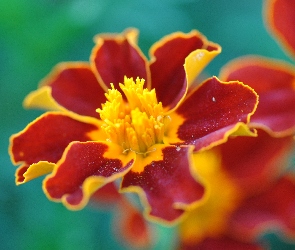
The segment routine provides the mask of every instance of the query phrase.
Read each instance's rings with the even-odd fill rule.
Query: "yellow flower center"
[[[124,84],[118,84],[126,97],[127,103],[123,98],[120,92],[111,83],[111,87],[105,95],[107,99],[106,103],[102,104],[102,108],[96,110],[100,114],[100,118],[104,121],[104,125],[102,127],[106,133],[109,141],[122,145],[124,152],[130,150],[135,152],[144,154],[148,152],[150,147],[158,143],[163,143],[163,139],[165,131],[170,120],[169,117],[164,115],[162,103],[157,101],[155,89],[149,90],[143,87],[144,83],[144,79],[137,78],[135,82],[132,78],[124,77]]]

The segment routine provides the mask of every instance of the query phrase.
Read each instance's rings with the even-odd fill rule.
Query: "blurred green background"
[[[103,32],[120,32],[129,27],[137,27],[140,31],[139,43],[146,55],[150,46],[164,35],[177,31],[188,32],[193,29],[197,29],[207,36],[209,40],[219,43],[224,50],[207,69],[207,74],[218,75],[219,70],[223,64],[236,57],[247,54],[256,54],[289,60],[264,28],[262,17],[262,0],[240,0],[236,1],[226,0],[132,0],[128,1],[114,0],[0,0],[0,132],[0,151],[1,163],[0,186],[0,249],[128,249],[116,238],[112,237],[112,230],[111,214],[106,211],[87,208],[78,212],[67,211],[61,204],[48,201],[41,189],[41,178],[16,188],[14,177],[15,168],[11,163],[7,152],[9,136],[21,130],[31,121],[39,115],[41,111],[27,111],[22,108],[22,100],[32,90],[36,89],[38,83],[59,61],[88,60],[93,44],[92,38],[95,34]],[[157,249],[168,249],[172,243],[166,229],[158,228],[164,232]],[[273,243],[272,249],[295,249],[290,245],[280,243],[279,239],[273,236],[267,236]]]

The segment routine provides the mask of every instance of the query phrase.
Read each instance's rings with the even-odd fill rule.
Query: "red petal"
[[[236,183],[238,185],[246,192],[258,192],[270,184],[271,181],[275,178],[286,168],[289,157],[295,143],[293,137],[275,138],[271,137],[266,132],[262,131],[258,131],[258,137],[237,137],[233,139],[230,139],[225,143],[220,146],[222,158],[222,166]]]
[[[130,32],[125,34],[114,36],[103,36],[97,38],[97,43],[93,50],[91,55],[91,59],[92,67],[98,78],[101,79],[105,86],[108,88],[110,87],[110,83],[113,83],[116,89],[120,89],[118,84],[124,82],[124,76],[136,78],[137,77],[145,79],[148,83],[150,80],[150,75],[147,60],[136,44],[135,45],[134,40],[129,37]]]
[[[93,116],[94,117],[99,117],[99,115],[96,111],[96,109],[101,107],[101,104],[105,102],[106,100],[104,93],[105,93],[101,86],[99,84],[96,78],[89,65],[85,63],[62,63],[55,67],[50,75],[45,78],[42,83],[44,85],[49,85],[52,89],[52,97],[61,105],[67,109],[81,115]]]
[[[17,169],[15,176],[16,176],[16,183],[23,183],[25,180],[24,174],[26,173],[29,168],[29,165],[23,164],[25,165],[23,165]]]
[[[279,229],[294,239],[295,235],[295,181],[294,176],[282,177],[275,185],[274,185],[266,191],[244,201],[233,215],[230,221],[230,232],[241,238],[251,240],[256,239],[258,235],[271,229],[275,230]]]
[[[282,44],[285,50],[289,53],[295,58],[295,31],[294,27],[295,21],[295,2],[292,0],[266,0],[265,3],[265,20],[268,27],[273,34],[276,39]]]
[[[230,238],[226,236],[222,236],[224,237],[214,238],[207,238],[205,239],[200,243],[193,245],[183,243],[181,247],[181,250],[198,250],[196,249],[203,250],[260,250],[265,249],[260,246],[260,245],[253,243],[248,243]]]
[[[177,130],[178,139],[182,140],[186,144],[195,145],[195,150],[199,150],[201,149],[225,140],[229,136],[229,132],[235,128],[238,123],[248,123],[249,117],[256,108],[257,100],[257,96],[254,91],[239,82],[223,83],[214,77],[206,81],[187,97],[176,111],[184,120]],[[170,143],[174,143],[173,141],[168,139]]]
[[[146,209],[145,212],[156,219],[163,220],[167,222],[171,222],[179,218],[189,206],[200,200],[203,196],[204,192],[204,187],[193,178],[190,171],[192,147],[186,147],[164,146],[158,146],[156,151],[149,153],[150,163],[144,166],[144,170],[141,172],[135,172],[134,169],[124,176],[122,183],[122,190],[125,191],[138,192],[142,197],[143,202],[147,199]]]
[[[105,185],[95,192],[92,196],[92,200],[99,203],[99,205],[102,203],[108,205],[112,203],[116,203],[120,202],[122,196],[119,193],[117,187],[114,185],[116,184],[112,182]]]
[[[126,201],[122,201],[118,207],[118,210],[115,219],[114,224],[115,234],[120,236],[122,241],[126,242],[129,247],[133,249],[140,249],[148,247],[151,242],[151,233],[147,222],[139,211]]]
[[[259,96],[259,104],[255,113],[251,118],[251,123],[256,127],[261,127],[269,130],[277,136],[282,136],[294,134],[295,130],[295,91],[294,87],[295,77],[295,68],[288,64],[277,61],[259,57],[245,57],[233,61],[224,67],[221,73],[221,78],[226,81],[235,80],[239,80],[255,89]]]
[[[199,49],[206,49],[210,51],[220,49],[212,43],[208,42],[206,38],[201,34],[195,31],[188,34],[178,33],[169,35],[161,40],[152,47],[150,52],[151,56],[151,66],[152,88],[156,89],[158,100],[162,102],[163,106],[167,106],[171,109],[176,106],[186,93],[187,89],[187,84],[184,67],[185,59],[192,51]]]
[[[93,131],[100,130],[100,128],[93,124],[81,122],[74,119],[66,115],[58,113],[50,113],[48,112],[41,116],[29,125],[22,131],[11,138],[11,153],[13,162],[17,164],[23,162],[27,163],[28,165],[42,161],[46,161],[56,163],[61,157],[64,150],[71,141],[84,141],[91,140],[90,133]]]
[[[86,205],[91,195],[100,187],[119,178],[127,172],[132,165],[134,157],[133,151],[126,155],[122,155],[122,148],[115,144],[99,142],[72,142],[66,150],[61,160],[57,163],[57,167],[51,176],[47,177],[44,182],[44,190],[50,199],[57,201],[62,200],[67,207],[71,209],[81,209]]]

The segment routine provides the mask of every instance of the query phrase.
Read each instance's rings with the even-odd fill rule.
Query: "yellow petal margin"
[[[201,151],[207,150],[212,148],[216,146],[227,142],[229,137],[242,136],[257,137],[257,131],[254,129],[249,128],[248,124],[242,123],[243,122],[238,122],[230,129],[224,134],[223,138],[220,139],[201,149]],[[169,124],[169,128],[167,133],[164,138],[164,143],[169,144],[184,144],[184,141],[179,138],[178,135],[178,129],[182,124],[185,120],[185,119],[175,112],[170,114],[174,122],[174,123]]]
[[[32,92],[25,98],[23,104],[25,108],[34,109],[41,109],[55,111],[59,111],[66,110],[56,102],[53,98],[51,94],[51,87],[47,86],[44,86]]]
[[[103,39],[113,39],[115,40],[119,38],[120,37],[125,37],[131,42],[134,44],[138,44],[138,42],[139,30],[135,28],[128,28],[123,31],[124,32],[117,34],[119,33],[101,33],[95,36],[94,37],[93,39],[95,43],[100,43],[100,40]]]
[[[48,174],[54,169],[55,164],[45,161],[40,161],[40,162],[30,165],[30,166],[24,174],[23,173],[24,180],[20,182],[17,177],[18,177],[17,175],[18,171],[16,171],[16,185],[18,185],[23,184],[43,175]],[[21,166],[19,169],[20,169],[23,167]]]
[[[186,72],[187,82],[189,87],[192,84],[195,79],[201,72],[217,55],[221,53],[221,48],[219,45],[215,44],[215,46],[219,49],[217,50],[209,51],[205,49],[198,49],[192,52],[186,57],[185,61],[184,66]]]

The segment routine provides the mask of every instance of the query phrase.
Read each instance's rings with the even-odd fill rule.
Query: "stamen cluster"
[[[125,101],[121,93],[111,84],[111,87],[105,95],[107,99],[106,103],[102,104],[102,108],[97,110],[101,118],[105,122],[102,127],[107,134],[109,140],[122,146],[124,151],[132,150],[137,153],[146,153],[151,146],[157,143],[162,143],[165,131],[169,122],[169,117],[165,116],[163,110],[162,103],[157,101],[155,89],[149,90],[143,87],[144,85],[144,79],[137,78],[135,82],[132,78],[124,77],[124,84],[118,84],[125,95],[127,100]]]

